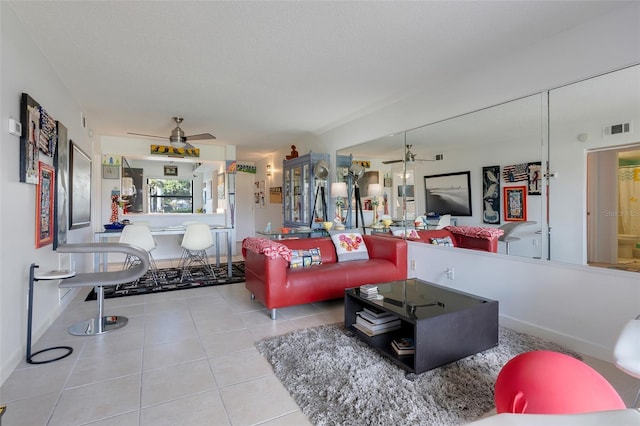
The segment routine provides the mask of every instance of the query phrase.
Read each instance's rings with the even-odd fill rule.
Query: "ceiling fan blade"
[[[127,132],[127,134],[139,136],[155,138],[162,139],[167,139],[167,137],[159,136],[144,134],[137,133],[131,132]]]
[[[188,136],[186,136],[187,141],[188,140],[202,140],[211,139],[215,139],[217,138],[213,135],[209,133],[203,133],[205,134],[200,134]]]
[[[388,160],[386,161],[382,161],[383,164],[390,164],[402,162],[405,160]]]

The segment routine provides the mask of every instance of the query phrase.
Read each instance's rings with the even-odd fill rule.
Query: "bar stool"
[[[212,266],[208,261],[208,257],[206,250],[213,246],[214,242],[209,225],[202,223],[192,223],[187,226],[181,245],[183,249],[183,252],[178,265],[178,269],[182,269],[181,282],[187,277],[191,278],[190,267],[194,264],[199,264],[203,266],[206,272],[210,274],[212,278],[215,278],[215,273]]]

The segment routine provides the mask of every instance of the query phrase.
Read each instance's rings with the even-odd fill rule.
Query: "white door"
[[[254,193],[253,189],[254,185],[254,175],[246,173],[237,173],[236,176],[236,233],[236,242],[241,243],[244,238],[255,236],[255,210]]]

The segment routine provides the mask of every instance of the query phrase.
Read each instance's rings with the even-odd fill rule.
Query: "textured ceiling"
[[[251,160],[295,142],[306,135],[323,132],[406,97],[416,90],[451,84],[460,76],[625,4],[611,1],[497,1],[329,2],[119,1],[2,1],[14,11],[86,115],[95,135],[125,136],[130,132],[168,136],[173,126],[171,116],[182,115],[186,134],[215,133],[217,143],[237,145],[239,159]]]

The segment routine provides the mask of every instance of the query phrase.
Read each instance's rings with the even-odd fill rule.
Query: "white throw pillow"
[[[368,251],[361,233],[357,232],[345,231],[347,232],[331,232],[331,238],[335,246],[338,262],[341,262],[355,260],[369,259]]]

